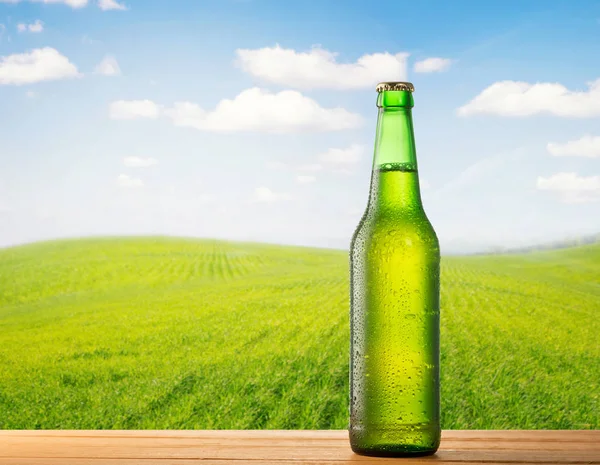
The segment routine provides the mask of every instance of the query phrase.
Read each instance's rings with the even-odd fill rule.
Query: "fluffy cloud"
[[[415,63],[414,67],[414,71],[418,73],[424,73],[439,72],[447,70],[450,66],[452,62],[451,59],[435,57],[431,57]]]
[[[120,100],[111,103],[109,109],[110,117],[113,119],[127,120],[141,118],[157,119],[160,114],[160,108],[155,102],[148,100],[136,100],[130,101]]]
[[[141,179],[128,176],[129,175],[122,174],[118,176],[117,182],[120,187],[129,188],[138,188],[143,187],[143,182]]]
[[[541,190],[553,191],[558,193],[563,201],[567,203],[580,203],[600,200],[600,176],[579,177],[576,173],[570,172],[562,172],[553,175],[547,178],[542,177],[538,177],[537,182],[537,188]]]
[[[291,198],[289,194],[283,193],[275,193],[270,189],[266,187],[259,187],[255,189],[253,199],[254,202],[265,203],[273,203],[278,201],[287,200]]]
[[[119,3],[115,0],[99,0],[98,3],[99,8],[104,11],[111,10],[119,10],[123,11],[128,9],[127,8],[124,4]]]
[[[18,33],[19,32],[25,32],[38,33],[42,32],[44,28],[43,26],[43,22],[39,20],[34,21],[36,22],[30,24],[20,23],[17,26]]]
[[[600,158],[600,137],[588,135],[585,135],[577,140],[569,141],[563,144],[557,143],[547,143],[547,149],[549,153],[555,156],[578,156],[592,158]]]
[[[0,0],[0,3],[10,3],[14,4],[19,3],[22,1],[28,1],[33,3],[56,4],[64,4],[69,6],[73,8],[80,8],[85,6],[88,4],[88,0]]]
[[[29,52],[0,57],[0,85],[18,85],[29,84],[44,81],[80,77],[77,67],[55,49],[46,46],[45,48],[35,49]]]
[[[542,83],[530,84],[525,82],[507,81],[496,82],[484,90],[468,103],[457,110],[458,116],[467,116],[475,114],[494,114],[502,116],[529,116],[542,113],[551,114],[556,116],[582,118],[600,116],[600,79],[590,83],[588,91],[572,91],[558,83]]]
[[[117,61],[113,56],[108,55],[95,67],[95,73],[107,76],[116,76],[121,74],[121,70]]]
[[[15,4],[23,2],[39,3],[50,4],[63,4],[69,6],[73,8],[81,8],[87,6],[89,2],[88,0],[0,0],[0,3],[8,3]],[[113,10],[127,10],[127,8],[124,4],[120,3],[116,0],[98,0],[97,4],[100,9],[104,11]]]
[[[300,184],[306,184],[313,183],[317,180],[316,179],[314,176],[304,175],[299,175],[296,177],[296,181]]]
[[[221,100],[213,111],[204,110],[199,105],[189,102],[179,102],[164,112],[176,126],[189,127],[204,131],[227,133],[238,132],[256,132],[279,133],[318,131],[332,131],[356,128],[362,124],[362,117],[341,108],[323,108],[318,103],[296,91],[289,90],[273,93],[257,88],[252,88],[243,91],[232,100],[227,99]]]
[[[292,49],[285,49],[277,45],[273,47],[269,47],[258,49],[236,49],[237,58],[236,63],[246,72],[265,81],[288,87],[307,89],[317,88],[346,89],[373,87],[380,81],[406,80],[406,65],[407,53],[400,53],[393,55],[389,53],[379,53],[363,55],[354,63],[337,63],[337,54],[320,48],[316,46],[307,52],[298,52]]]
[[[124,166],[131,167],[146,167],[153,166],[158,164],[158,160],[151,158],[145,158],[134,156],[124,157],[123,162]]]
[[[347,167],[358,163],[364,152],[364,147],[358,144],[354,144],[349,147],[344,149],[334,148],[329,149],[327,152],[323,153],[319,156],[319,160],[325,164],[331,165],[337,167]]]

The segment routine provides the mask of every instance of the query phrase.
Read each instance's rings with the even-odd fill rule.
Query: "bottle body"
[[[438,239],[421,205],[414,147],[414,141],[410,142],[412,155],[404,153],[399,146],[397,155],[388,153],[398,142],[397,138],[392,145],[387,145],[387,154],[380,156],[377,144],[372,176],[369,205],[352,239],[350,254],[351,287],[350,408],[349,434],[352,448],[355,452],[366,455],[395,456],[430,455],[438,449],[440,440],[439,341],[439,304],[440,256]],[[391,116],[398,121],[411,116],[409,109]],[[385,108],[380,111],[379,128],[387,114]],[[412,120],[406,136],[412,136]],[[388,137],[392,137],[392,126],[388,126]],[[378,128],[378,137],[384,136]]]

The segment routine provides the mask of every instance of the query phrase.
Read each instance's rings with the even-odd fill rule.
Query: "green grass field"
[[[347,427],[349,330],[347,254],[341,251],[170,238],[129,238],[46,242],[0,250],[0,428],[5,429],[251,429],[343,429]],[[502,256],[445,257],[442,266],[442,426],[446,429],[599,429],[600,395],[600,245],[554,251]]]

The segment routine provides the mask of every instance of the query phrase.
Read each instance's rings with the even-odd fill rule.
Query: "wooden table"
[[[600,464],[600,430],[586,431],[443,431],[442,444],[437,454],[430,457],[411,459],[373,458],[354,454],[350,449],[347,430],[296,431],[280,430],[120,431],[113,430],[91,431],[0,431],[0,464],[64,465],[87,464],[128,465],[132,464],[151,465],[223,465],[227,464],[276,465],[284,464],[339,465],[347,464],[366,465],[394,461],[398,463],[415,464],[434,462],[438,465],[449,464]]]

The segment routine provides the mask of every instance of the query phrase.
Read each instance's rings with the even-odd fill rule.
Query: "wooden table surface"
[[[38,431],[0,430],[0,464],[71,465],[80,464],[128,465],[132,464],[153,465],[175,464],[180,465],[217,465],[234,464],[269,465],[282,464],[341,465],[345,464],[366,465],[393,461],[408,464],[420,464],[434,461],[437,465],[454,464],[600,464],[600,430],[586,431],[505,431],[447,430],[442,432],[442,445],[435,456],[411,459],[375,458],[356,455],[350,449],[347,430],[242,430],[124,431],[112,430],[90,431],[80,430]]]

